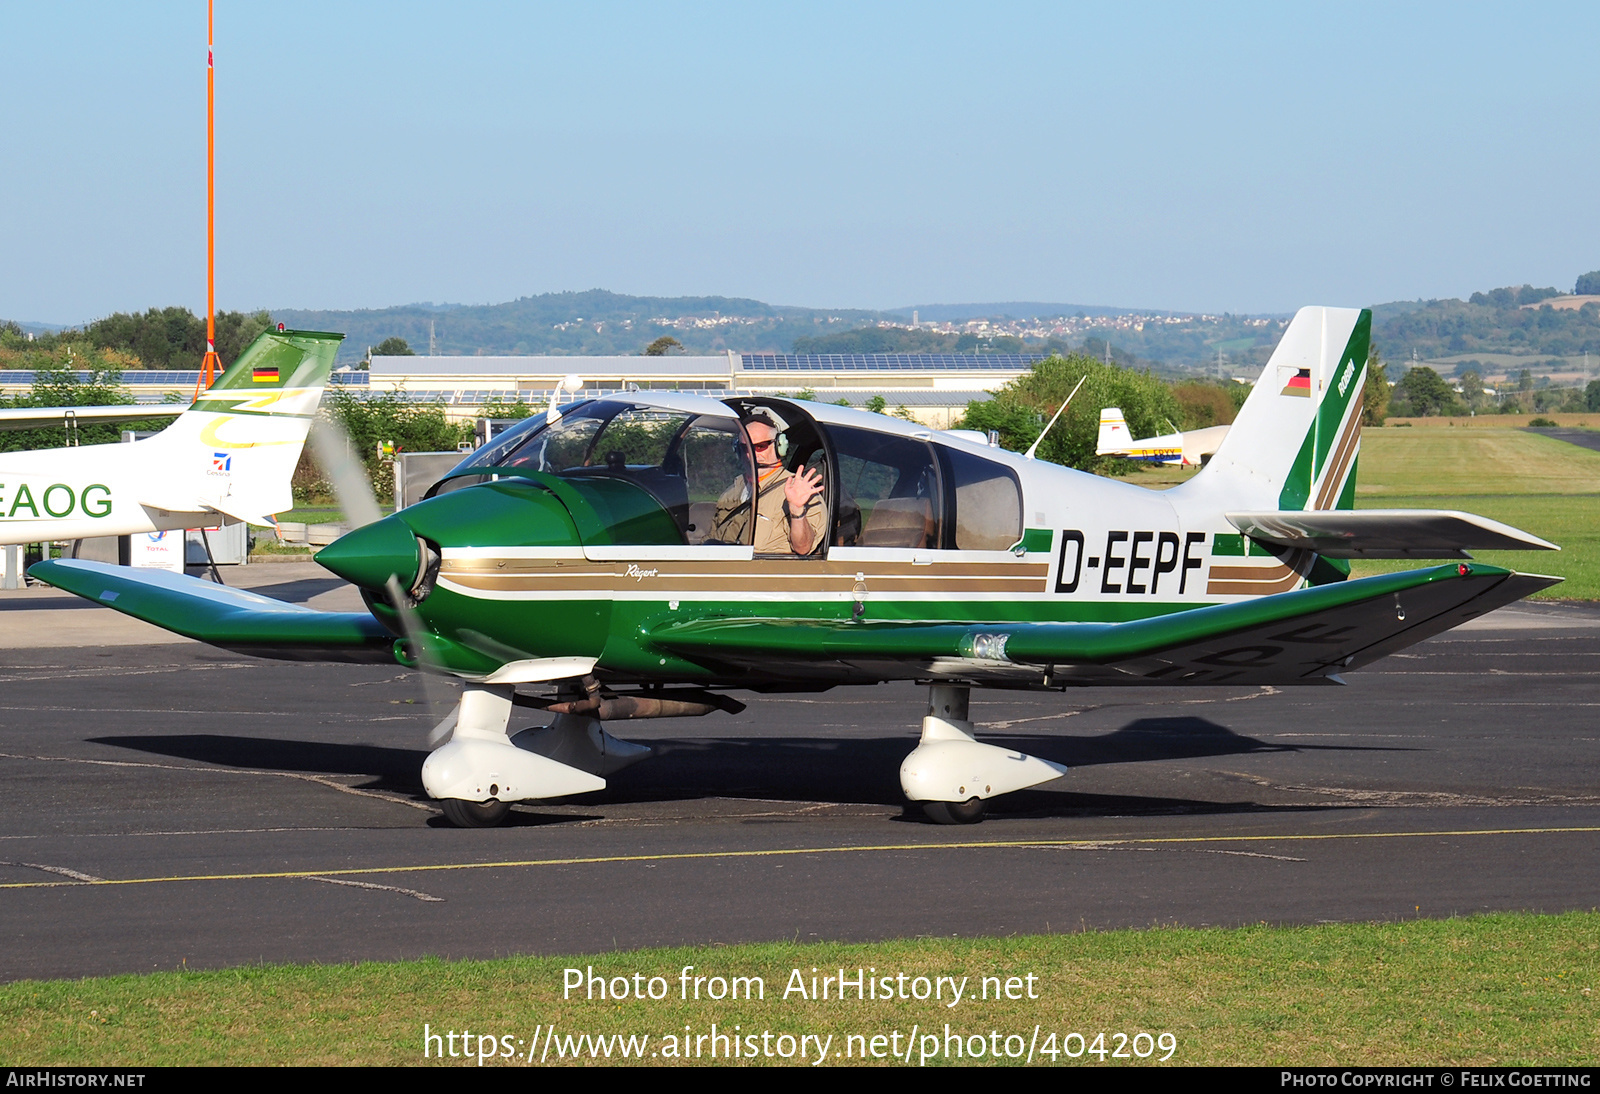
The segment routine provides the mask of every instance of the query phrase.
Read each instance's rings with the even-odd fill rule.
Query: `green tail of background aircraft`
[[[267,525],[272,513],[292,508],[291,478],[343,335],[271,330],[259,336],[220,377],[160,433],[129,444],[88,445],[0,454],[0,543],[16,544],[135,534],[208,526],[225,519]],[[85,421],[115,421],[149,416],[148,410],[135,407],[17,409],[0,413],[0,427],[58,422],[68,413]]]
[[[317,560],[361,588],[369,613],[322,613],[174,575],[66,561],[40,563],[30,572],[53,584],[195,639],[270,658],[397,662],[464,681],[461,704],[436,730],[422,783],[457,825],[498,824],[512,803],[590,792],[650,749],[614,738],[601,723],[742,709],[724,691],[813,691],[836,685],[915,679],[931,686],[920,742],[900,768],[902,789],[937,821],[976,821],[988,799],[1061,776],[1062,766],[976,741],[967,711],[970,688],[1063,689],[1086,685],[1319,684],[1558,581],[1467,562],[1469,549],[1554,549],[1554,545],[1494,521],[1458,512],[1353,509],[1370,312],[1306,307],[1293,320],[1215,456],[1191,481],[1164,493],[1089,475],[876,414],[775,398],[636,393],[571,405],[528,420],[470,456],[422,502],[345,535]],[[1452,564],[1348,581],[1348,558],[1456,558]],[[549,727],[512,732],[517,705],[554,714]],[[806,554],[770,549],[815,540]]]

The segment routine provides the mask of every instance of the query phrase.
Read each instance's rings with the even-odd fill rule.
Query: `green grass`
[[[344,520],[343,509],[337,506],[319,506],[297,505],[293,510],[275,515],[280,522],[297,522],[310,524],[323,523],[335,523]]]
[[[1358,499],[1358,508],[1420,508],[1465,510],[1521,528],[1560,546],[1561,552],[1533,551],[1473,551],[1474,559],[1522,572],[1555,575],[1565,579],[1562,583],[1535,594],[1534,599],[1600,600],[1600,495],[1557,494],[1525,496],[1483,494],[1384,497],[1379,503],[1371,499]],[[1412,560],[1354,560],[1351,575],[1356,577],[1414,568],[1423,564]]]
[[[656,1050],[663,1035],[739,1025],[744,1033],[833,1034],[835,1053],[849,1034],[908,1034],[912,1028],[1024,1036],[1077,1033],[1174,1035],[1178,1064],[1434,1065],[1589,1064],[1600,1050],[1600,914],[1578,913],[1557,916],[1504,915],[1382,924],[1224,930],[1157,929],[979,940],[930,939],[857,945],[764,944],[615,953],[592,957],[257,968],[13,984],[0,988],[0,1055],[9,1065],[413,1064],[421,1059],[423,1027],[528,1039],[552,1022],[561,1034],[649,1034]],[[952,1009],[931,1001],[815,1001],[781,998],[792,969],[834,971],[876,967],[878,976],[965,976],[973,993],[984,976],[1036,976],[1037,1000],[967,1000]],[[598,974],[660,976],[671,986],[665,1001],[561,999],[564,968],[592,965]],[[679,1001],[679,970],[689,964],[701,975],[760,975],[766,982],[765,1001]]]
[[[1358,507],[1389,507],[1393,498],[1459,495],[1600,495],[1600,453],[1549,437],[1510,429],[1447,429],[1363,430],[1357,480]]]
[[[307,559],[312,558],[312,552],[309,547],[280,544],[271,538],[263,538],[251,550],[250,554],[252,558],[259,556],[288,556],[303,557]]]

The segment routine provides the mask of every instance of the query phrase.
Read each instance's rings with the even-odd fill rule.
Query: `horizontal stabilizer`
[[[1017,682],[1022,668],[1057,684],[1323,684],[1343,669],[1358,667],[1558,582],[1560,578],[1518,574],[1496,567],[1456,564],[1348,581],[1123,623],[1029,623],[959,624],[722,618],[668,624],[651,633],[659,648],[715,665],[772,672],[775,662],[850,664],[880,679],[938,678]]]
[[[1308,549],[1331,558],[1467,558],[1471,550],[1560,550],[1554,544],[1498,521],[1461,511],[1368,509],[1249,512],[1228,512],[1225,518],[1254,542],[1282,548]]]
[[[213,501],[207,505],[207,509],[231,518],[239,522],[261,527],[276,527],[276,521],[258,506],[247,503],[246,499],[229,497]]]
[[[268,658],[344,662],[393,663],[394,638],[371,614],[325,612],[163,570],[130,568],[80,560],[41,561],[29,569],[29,575],[100,604],[190,638],[235,651]]]

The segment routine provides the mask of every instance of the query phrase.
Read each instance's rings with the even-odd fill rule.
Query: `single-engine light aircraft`
[[[1141,440],[1132,439],[1121,408],[1109,407],[1101,410],[1096,451],[1097,456],[1114,455],[1138,462],[1185,466],[1200,466],[1217,451],[1229,431],[1228,424],[1187,431],[1177,431]]]
[[[128,444],[88,445],[0,454],[0,543],[15,544],[133,534],[207,526],[221,519],[267,525],[272,513],[292,507],[291,478],[343,335],[271,331],[261,334],[220,377],[160,433]],[[121,407],[0,410],[0,428],[31,428],[73,417],[89,422],[148,418],[153,408]]]
[[[1466,561],[1471,548],[1555,549],[1551,543],[1490,520],[1458,512],[1353,509],[1370,312],[1310,307],[1296,315],[1217,454],[1189,481],[1164,493],[1075,471],[869,412],[771,397],[633,393],[555,408],[507,431],[466,459],[421,502],[348,533],[316,557],[362,590],[369,612],[324,613],[178,576],[71,561],[41,562],[31,573],[102,604],[223,648],[276,658],[395,662],[462,680],[461,702],[435,731],[421,781],[455,825],[498,824],[513,802],[588,793],[651,750],[612,736],[602,723],[743,709],[723,691],[816,691],[835,685],[915,679],[931,688],[920,741],[899,769],[903,792],[938,822],[976,821],[989,799],[1061,776],[1063,766],[977,741],[967,710],[970,688],[1063,689],[1087,685],[1319,684],[1558,581]],[[1450,564],[1348,581],[1349,558],[1455,558]],[[517,705],[554,715],[548,727],[514,731]]]

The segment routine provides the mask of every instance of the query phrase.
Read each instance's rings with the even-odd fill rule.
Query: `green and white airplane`
[[[270,525],[269,514],[292,508],[291,478],[343,335],[279,331],[261,334],[219,378],[159,434],[126,444],[76,446],[0,454],[0,544],[17,544],[146,533],[206,526],[223,519]],[[149,418],[152,408],[123,407],[39,409],[0,412],[0,428],[30,428],[74,416],[86,422]]]
[[[1081,686],[1319,684],[1558,581],[1465,561],[1473,548],[1555,549],[1553,544],[1493,521],[1458,512],[1353,510],[1370,312],[1308,307],[1295,317],[1217,454],[1191,481],[1163,493],[1078,472],[877,414],[776,398],[637,393],[575,404],[530,419],[474,453],[419,503],[346,534],[317,559],[362,590],[369,612],[324,613],[174,575],[68,561],[39,563],[31,573],[102,604],[217,646],[273,658],[395,662],[462,680],[461,704],[437,728],[421,779],[456,825],[498,824],[513,802],[588,793],[650,749],[612,737],[602,722],[743,709],[723,691],[817,691],[836,685],[915,679],[931,687],[920,741],[900,769],[903,792],[939,822],[976,821],[988,799],[1062,776],[1062,766],[978,741],[967,713],[970,688],[1065,690]],[[757,553],[761,520],[804,522],[816,506],[822,534],[808,554]],[[1456,558],[1451,564],[1347,581],[1353,557]],[[549,727],[514,732],[517,705],[555,715]]]

